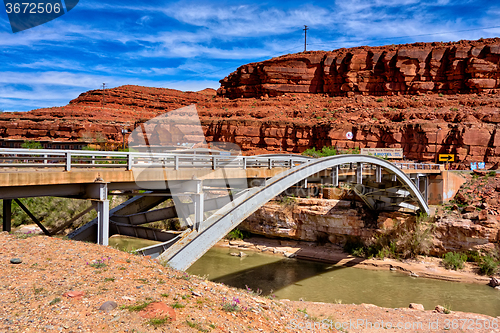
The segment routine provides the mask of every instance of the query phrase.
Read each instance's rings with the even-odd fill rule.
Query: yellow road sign
[[[439,161],[442,162],[454,162],[454,154],[439,154]]]

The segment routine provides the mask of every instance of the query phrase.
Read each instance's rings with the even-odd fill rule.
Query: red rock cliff
[[[500,87],[500,38],[473,41],[463,41],[452,43],[421,43],[375,47],[359,47],[347,49],[340,49],[329,52],[321,51],[287,55],[261,62],[244,65],[221,81],[221,87],[218,91],[219,95],[231,98],[268,96],[276,96],[285,93],[324,93],[334,96],[349,96],[355,94],[386,95],[431,92],[451,94],[478,92],[496,92]]]

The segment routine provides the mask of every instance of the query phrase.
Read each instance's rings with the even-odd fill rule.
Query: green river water
[[[442,305],[456,311],[481,313],[493,316],[500,316],[500,291],[484,285],[450,282],[420,278],[413,278],[398,272],[368,270],[350,267],[338,267],[327,264],[287,258],[248,251],[248,256],[242,258],[229,255],[233,252],[238,252],[233,249],[213,248],[188,269],[188,273],[203,276],[210,280],[241,288],[248,287],[255,291],[262,290],[262,295],[274,294],[278,299],[285,298],[292,300],[302,299],[306,301],[353,303],[357,304],[368,303],[391,308],[408,307],[409,303],[422,303],[427,311],[438,305]],[[136,248],[152,244],[140,240],[124,239],[112,237],[109,244],[113,246]]]

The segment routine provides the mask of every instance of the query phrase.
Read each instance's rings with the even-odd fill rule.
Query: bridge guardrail
[[[221,168],[237,168],[241,169],[252,168],[290,168],[312,160],[304,157],[299,158],[293,155],[287,156],[283,154],[267,156],[263,155],[254,157],[246,156],[232,156],[189,154],[158,153],[136,152],[85,151],[79,150],[22,149],[0,148],[0,168],[16,168],[31,167],[42,168],[63,167],[67,172],[74,168],[125,168],[130,171],[133,167],[155,167],[170,168],[176,170],[183,168],[211,168],[215,170]],[[414,163],[407,163],[395,162],[396,167],[405,170],[440,170],[440,165],[436,164]],[[355,168],[355,165],[346,164],[339,168],[348,169]],[[364,168],[372,168],[365,165]]]
[[[28,149],[16,149],[2,148],[0,152],[0,168],[9,168],[36,167],[41,168],[64,167],[67,172],[74,168],[88,167],[99,168],[125,168],[130,171],[134,167],[156,167],[171,168],[175,170],[183,168],[210,168],[214,170],[220,168],[238,168],[243,169],[256,167],[275,168],[289,168],[309,161],[309,159],[301,159],[277,157],[272,158],[239,156],[226,156],[214,155],[158,153],[126,152],[90,151],[71,150],[73,151],[39,149],[34,150]]]

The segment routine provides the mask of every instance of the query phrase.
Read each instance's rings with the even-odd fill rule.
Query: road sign
[[[455,158],[454,159],[455,155],[453,154],[439,154],[439,161],[442,162],[454,162]]]
[[[346,133],[346,138],[349,140],[353,139],[353,133],[349,131],[349,132]]]
[[[392,159],[403,159],[403,149],[401,148],[361,148],[361,154],[378,156],[381,157],[386,157]]]
[[[470,166],[471,171],[476,170],[477,168],[477,164],[476,162],[472,162],[471,161]]]
[[[480,169],[485,169],[485,162],[478,162],[477,168]]]

